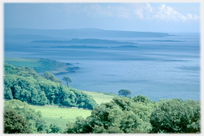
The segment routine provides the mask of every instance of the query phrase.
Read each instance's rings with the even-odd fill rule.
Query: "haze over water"
[[[57,43],[44,44],[42,43],[17,43],[22,46],[25,45],[27,48],[18,49],[8,47],[12,47],[13,43],[9,42],[5,48],[5,57],[14,57],[37,58],[46,58],[68,63],[71,63],[75,66],[79,66],[80,68],[77,73],[71,73],[55,76],[61,80],[63,76],[69,76],[73,81],[70,86],[80,90],[100,92],[110,92],[117,93],[121,89],[128,89],[132,92],[132,96],[141,94],[147,96],[152,100],[157,101],[161,98],[167,99],[172,98],[181,98],[185,100],[190,99],[199,100],[200,98],[200,37],[198,33],[168,33],[173,36],[163,37],[156,37],[114,38],[109,38],[112,40],[134,42],[138,48],[111,48],[119,45],[115,44],[93,44],[85,45],[90,46],[110,47],[108,48],[49,48],[45,46],[58,46],[67,45],[69,44]],[[27,47],[32,47],[37,45],[42,47],[29,48]],[[172,40],[169,42],[166,40]],[[100,38],[103,39],[108,39],[106,38]]]

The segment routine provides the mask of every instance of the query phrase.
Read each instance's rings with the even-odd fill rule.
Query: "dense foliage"
[[[163,132],[164,133],[193,133],[200,132],[200,103],[196,101],[191,100],[187,100],[186,102],[180,99],[171,99],[161,103],[152,113],[151,115],[151,119],[150,121],[153,127],[152,132],[159,133]]]
[[[5,111],[4,112],[4,133],[29,133],[31,132],[29,128],[28,123],[22,116],[17,114],[15,111],[11,110],[7,110]]]
[[[131,96],[131,91],[126,89],[122,89],[118,91],[118,95],[127,97],[130,96]]]
[[[54,77],[54,75],[47,73],[44,74],[44,78],[40,76],[36,73],[34,69],[27,67],[15,67],[9,64],[5,63],[4,68],[5,68],[4,75],[4,98],[8,100],[15,99],[16,99],[29,103],[41,105],[49,104],[62,105],[72,107],[76,107],[92,109],[97,105],[95,101],[91,96],[86,94],[81,91],[75,89],[61,84],[61,82]]]
[[[139,95],[134,97],[131,99],[126,97],[122,97],[114,98],[112,102],[102,104],[98,107],[94,108],[90,116],[85,119],[78,117],[75,123],[68,123],[65,133],[200,133],[200,103],[196,101],[190,100],[184,101],[180,99],[173,99],[156,102],[153,102],[145,96]]]
[[[46,123],[41,117],[41,112],[36,112],[34,109],[30,108],[28,104],[19,100],[11,100],[9,101],[5,101],[4,106],[4,132],[7,133],[41,133],[46,132],[47,126],[46,127]]]
[[[77,121],[73,124],[69,123],[67,128],[66,133],[147,133],[151,131],[152,127],[150,121],[150,117],[152,109],[152,103],[145,104],[145,103],[140,102],[136,102],[132,99],[124,97],[123,98],[119,97],[118,98],[114,98],[113,101],[112,101],[108,103],[104,103],[97,107],[93,109],[91,116],[90,116],[85,119],[79,118],[77,118]]]

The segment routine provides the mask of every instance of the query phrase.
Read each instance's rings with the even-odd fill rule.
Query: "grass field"
[[[24,66],[31,67],[36,67],[40,66],[40,63],[38,63],[39,59],[34,59],[20,58],[5,58],[4,61],[15,66],[21,66],[19,67],[23,66],[26,67]]]
[[[77,116],[83,116],[81,117],[85,118],[90,115],[91,115],[91,110],[82,109],[74,108],[61,108],[57,107],[41,106],[37,106],[31,105],[29,106],[37,111],[41,111],[42,115],[42,118],[46,121],[48,125],[52,123],[55,124],[57,124],[63,128],[65,128],[67,123],[69,122],[67,121],[74,122]]]
[[[96,102],[96,103],[100,105],[101,103],[110,102],[113,98],[115,96],[107,95],[106,95],[102,93],[97,92],[83,91],[83,92],[92,96]]]
[[[57,124],[63,128],[66,128],[66,123],[67,125],[68,121],[73,122],[75,121],[77,116],[83,116],[81,117],[85,118],[90,115],[91,115],[91,110],[82,109],[74,108],[63,108],[48,106],[39,106],[31,105],[29,106],[37,111],[41,111],[42,115],[42,118],[46,121],[48,125],[52,123]],[[103,93],[94,92],[84,91],[83,92],[88,94],[92,96],[97,103],[100,104],[104,102],[108,102],[112,100],[113,96],[108,95],[104,95]]]

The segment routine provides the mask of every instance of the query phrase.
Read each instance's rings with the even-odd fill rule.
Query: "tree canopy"
[[[65,133],[200,133],[200,105],[199,101],[190,100],[184,101],[180,99],[172,99],[155,102],[151,101],[147,97],[142,95],[138,95],[131,99],[126,97],[122,97],[114,98],[113,101],[107,103],[103,103],[99,106],[94,108],[90,116],[85,119],[78,117],[74,123],[68,123]]]
[[[150,122],[149,122],[152,109],[151,107],[151,103],[148,105],[141,103],[134,102],[132,99],[124,97],[123,98],[117,97],[119,98],[114,98],[112,102],[107,103],[103,103],[99,106],[94,108],[90,116],[85,119],[81,118],[77,118],[76,122],[72,124],[72,123],[67,124],[68,126],[65,132],[68,133],[147,133],[151,131],[152,127]]]
[[[72,82],[72,79],[70,77],[66,76],[65,76],[61,79],[64,80],[67,84],[68,87],[68,84]]]
[[[157,133],[196,133],[200,132],[200,102],[198,101],[190,100],[184,101],[181,99],[170,99],[168,100],[163,102],[152,112],[150,121],[153,127],[152,132]]]
[[[4,127],[5,127],[4,129],[5,133],[38,133],[45,132],[47,127],[46,122],[40,117],[42,117],[41,112],[37,111],[37,112],[33,109],[29,107],[29,105],[25,102],[23,102],[19,100],[12,100],[8,101],[5,101],[4,104],[4,120],[5,118]]]
[[[30,129],[29,128],[28,123],[22,116],[17,114],[15,111],[11,110],[7,110],[5,111],[4,112],[4,133],[14,134],[15,133],[31,133]]]
[[[61,106],[62,105],[72,107],[76,107],[92,109],[97,105],[95,101],[91,96],[84,93],[71,87],[68,88],[67,86],[60,84],[59,80],[52,74],[51,73],[47,73],[42,77],[37,74],[34,69],[32,69],[28,67],[15,67],[6,63],[5,62],[4,69],[5,67],[4,80],[4,99],[10,100],[15,99],[16,99],[29,103],[40,105],[52,104]]]
[[[126,97],[130,95],[131,95],[131,91],[126,89],[122,89],[118,91],[118,94],[121,96],[125,96]]]

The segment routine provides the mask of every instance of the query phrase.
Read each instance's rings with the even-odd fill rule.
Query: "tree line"
[[[28,106],[28,104],[19,100],[13,100],[5,101],[4,108],[4,133],[200,133],[200,101],[189,100],[185,101],[181,99],[170,99],[166,100],[162,99],[158,102],[151,101],[150,99],[143,95],[139,95],[132,98],[124,97],[115,97],[111,102],[103,103],[93,109],[91,115],[85,118],[77,117],[75,122],[67,122],[67,129],[63,129],[55,124],[47,124],[42,118],[41,111],[36,111]]]
[[[9,64],[5,63],[4,66],[4,99],[8,100],[17,99],[22,101],[25,102],[38,105],[47,105],[45,104],[57,105],[61,106],[62,105],[71,107],[75,107],[93,109],[93,107],[97,106],[97,104],[93,98],[89,95],[71,87],[66,86],[62,84],[62,81],[58,79],[52,74],[48,72],[46,72],[43,76],[39,76],[35,71],[34,69],[27,67],[15,67]]]
[[[145,96],[139,95],[132,98],[124,97],[119,97],[115,98],[110,102],[102,104],[94,108],[90,116],[85,119],[79,116],[74,123],[68,123],[66,129],[63,133],[200,133],[200,101],[189,100],[185,101],[181,99],[174,99],[162,100],[162,99],[158,102],[154,102]]]

